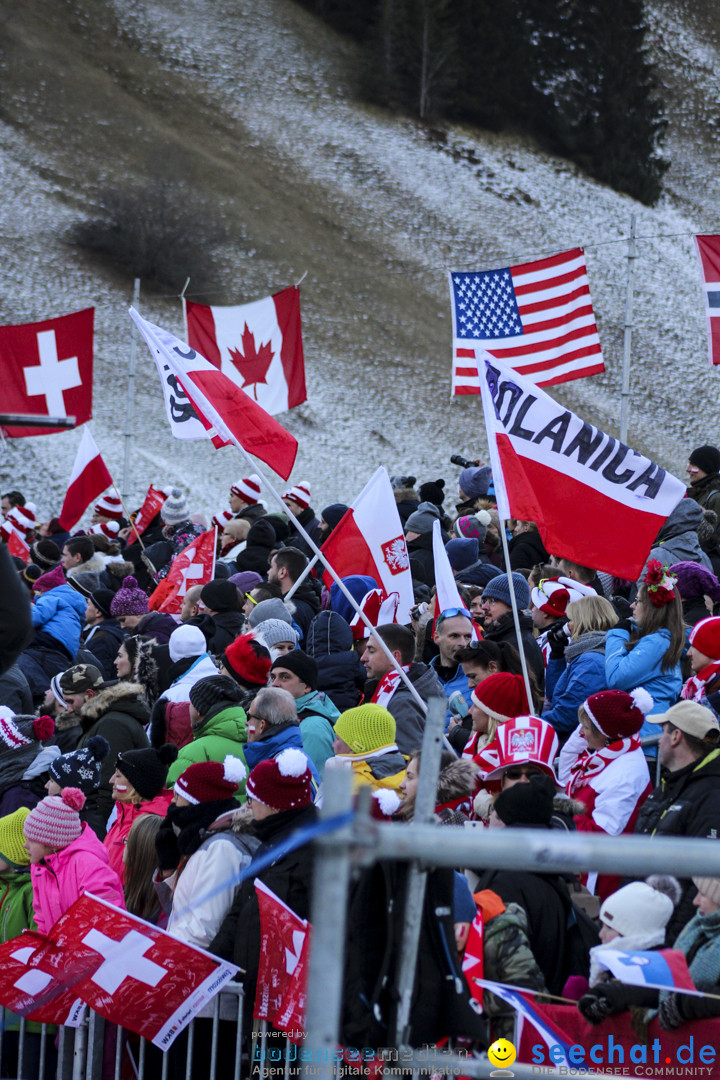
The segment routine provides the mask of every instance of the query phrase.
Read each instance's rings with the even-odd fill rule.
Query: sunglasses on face
[[[528,777],[539,774],[540,770],[533,768],[523,769],[525,768],[510,768],[505,771],[504,776],[512,780],[517,780],[523,777]]]

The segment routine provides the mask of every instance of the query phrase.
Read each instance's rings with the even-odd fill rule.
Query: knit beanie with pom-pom
[[[101,780],[102,764],[110,752],[110,743],[101,736],[97,735],[89,738],[86,744],[81,748],[55,758],[50,763],[48,767],[49,776],[62,788],[69,787],[80,788],[86,796],[99,788]]]
[[[46,845],[57,850],[65,848],[81,835],[82,829],[79,813],[85,803],[85,796],[79,788],[65,788],[60,796],[47,796],[31,810],[24,823],[24,834],[27,840]]]
[[[271,660],[269,652],[263,645],[253,639],[252,634],[239,635],[226,649],[223,655],[223,663],[228,672],[239,682],[251,686],[265,686],[271,666]]]
[[[189,508],[187,500],[181,489],[177,487],[173,487],[170,492],[160,511],[161,517],[165,524],[172,526],[182,523],[189,520]]]
[[[276,758],[267,759],[259,763],[251,772],[246,785],[246,792],[248,797],[278,811],[292,810],[311,805],[313,800],[312,778],[307,757],[301,749],[291,747],[280,752]]]
[[[207,802],[216,802],[232,798],[247,775],[246,767],[240,758],[228,754],[222,763],[212,761],[196,763],[190,766],[179,776],[174,785],[174,792],[192,805],[196,805]]]
[[[23,829],[25,820],[31,811],[26,807],[21,807],[13,813],[0,818],[0,858],[15,870],[29,865],[29,858],[24,843],[24,833]]]
[[[110,610],[113,617],[125,615],[141,615],[149,613],[149,602],[147,594],[138,587],[137,579],[132,576],[128,576],[123,579],[121,588],[117,591],[110,605]]]
[[[613,741],[630,737],[637,734],[644,723],[645,715],[649,713],[653,706],[653,698],[643,687],[638,687],[630,693],[620,690],[605,690],[592,695],[583,703],[583,708],[596,728],[609,739]]]

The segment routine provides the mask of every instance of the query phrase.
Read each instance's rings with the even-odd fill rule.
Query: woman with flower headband
[[[677,701],[682,687],[680,661],[685,645],[685,634],[682,613],[682,604],[677,587],[677,579],[657,560],[651,560],[632,607],[633,618],[621,620],[607,635],[605,650],[605,673],[608,688],[629,691],[636,687],[643,687],[653,698],[652,714],[662,714]],[[640,733],[641,737],[657,733],[646,721]]]

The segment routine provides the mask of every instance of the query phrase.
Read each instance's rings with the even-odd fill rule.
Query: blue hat
[[[454,870],[453,922],[473,922],[477,914],[477,908],[467,878],[461,873]]]
[[[488,466],[470,467],[462,470],[458,479],[458,486],[464,492],[468,499],[473,499],[487,495],[489,485],[492,481],[492,469]]]
[[[456,538],[451,540],[444,546],[451,566],[454,571],[461,571],[477,562],[479,555],[479,546],[477,537],[471,538]]]
[[[496,599],[511,607],[510,587],[507,574],[499,574],[490,581],[485,587],[482,595],[483,599]],[[518,608],[523,609],[528,608],[530,601],[530,591],[527,580],[518,572],[512,572],[513,586]]]
[[[504,572],[490,562],[477,562],[458,572],[458,580],[464,584],[484,587],[493,579]]]

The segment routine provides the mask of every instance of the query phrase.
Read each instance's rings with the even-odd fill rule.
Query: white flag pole
[[[126,500],[129,496],[130,474],[130,462],[133,434],[135,399],[135,383],[138,333],[137,327],[134,324],[131,338],[127,377],[127,397],[124,439],[124,457],[122,482],[123,496]],[[137,308],[139,304],[141,278],[134,278],[133,307]]]
[[[290,600],[297,590],[309,575],[318,561],[318,557],[316,554],[311,561],[307,565],[301,574],[283,598],[285,600]]]
[[[507,574],[513,618],[516,632],[518,649],[528,701],[531,711],[535,710],[534,705],[527,663],[522,640],[517,601],[515,593],[513,577],[510,567],[510,561],[506,530],[507,521],[501,518],[499,523],[504,556]]]
[[[637,257],[636,244],[636,215],[634,212],[631,216],[630,234],[627,257],[628,266],[627,272],[624,325],[623,330],[623,355],[621,409],[620,436],[621,442],[627,444],[630,401],[630,382],[631,348],[633,321],[634,262]]]

